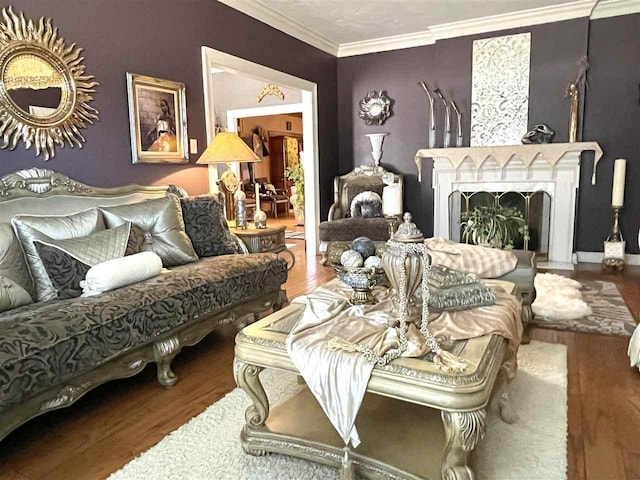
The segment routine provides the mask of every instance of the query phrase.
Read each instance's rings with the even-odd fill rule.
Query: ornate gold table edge
[[[488,341],[485,352],[475,371],[471,375],[453,376],[417,371],[394,362],[386,367],[374,369],[368,388],[368,392],[440,411],[445,438],[441,464],[441,475],[444,480],[473,480],[475,476],[469,464],[469,456],[486,432],[486,409],[489,402],[495,402],[504,421],[511,423],[516,420],[505,387],[506,383],[512,379],[515,366],[515,358],[510,358],[504,338],[493,335]],[[265,368],[273,368],[297,374],[297,370],[288,355],[282,341],[247,335],[244,330],[256,328],[257,323],[238,333],[236,338],[234,374],[237,385],[245,391],[252,401],[245,414],[246,423],[241,434],[242,446],[246,453],[256,455],[279,453],[338,467],[342,458],[342,450],[336,446],[270,430],[266,424],[271,413],[268,399],[258,374]],[[360,455],[357,449],[352,452],[355,471],[366,478],[416,479],[421,477],[369,456]]]

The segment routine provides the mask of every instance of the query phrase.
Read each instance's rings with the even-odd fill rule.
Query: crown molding
[[[284,14],[273,10],[258,0],[217,0],[220,2],[251,17],[306,43],[332,55],[337,56],[339,44],[328,39]]]
[[[593,9],[594,0],[580,0],[574,2],[510,13],[490,16],[463,21],[431,26],[428,30],[409,34],[393,36],[343,44],[339,46],[337,57],[344,57],[434,44],[438,40],[491,32],[585,17],[589,17]],[[621,0],[608,0],[616,2]]]
[[[431,31],[427,30],[421,32],[385,37],[362,41],[340,44],[337,57],[345,57],[371,53],[388,51],[421,46],[434,44],[436,39]]]
[[[463,21],[431,26],[430,30],[437,40],[472,35],[549,23],[585,17],[589,17],[594,5],[594,0],[580,0],[578,1],[546,7],[542,7],[521,11],[484,17]]]
[[[631,14],[640,13],[640,1],[636,0],[605,0],[598,3],[594,9],[590,19],[599,19]]]
[[[444,24],[431,26],[424,31],[339,44],[328,39],[287,16],[268,7],[258,0],[219,0],[220,2],[321,50],[338,57],[346,57],[435,44],[438,40],[480,34],[580,18],[597,19],[630,14],[640,13],[640,0],[578,0],[562,4]]]

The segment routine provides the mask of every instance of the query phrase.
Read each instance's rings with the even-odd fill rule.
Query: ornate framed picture
[[[185,84],[135,74],[127,73],[127,83],[132,160],[134,164],[143,163],[189,163],[188,150]]]

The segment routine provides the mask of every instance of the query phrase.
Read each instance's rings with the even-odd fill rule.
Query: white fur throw
[[[352,201],[350,207],[350,211],[351,217],[359,216],[358,211],[359,205],[364,202],[379,203],[382,208],[382,199],[378,193],[371,191],[363,191],[355,196]]]
[[[640,326],[636,328],[636,329],[630,341],[628,348],[628,355],[630,358],[630,363],[631,367],[637,367],[640,371]]]
[[[534,283],[537,294],[536,299],[532,306],[534,313],[539,316],[555,320],[569,320],[584,317],[592,314],[592,311],[588,304],[582,299],[582,284],[572,279],[554,274],[544,273],[540,273],[536,275]]]
[[[83,297],[95,295],[116,289],[125,286],[140,282],[156,276],[160,274],[162,269],[162,259],[156,254],[152,252],[143,252],[136,254],[107,261],[96,265],[88,270],[85,280],[79,284],[83,289]]]

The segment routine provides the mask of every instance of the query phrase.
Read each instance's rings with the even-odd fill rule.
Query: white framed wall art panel
[[[476,40],[473,43],[472,78],[472,102],[470,146],[520,145],[522,136],[527,132],[529,91],[531,32]]]

